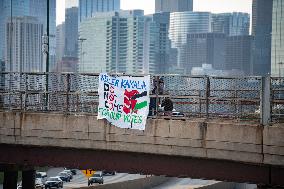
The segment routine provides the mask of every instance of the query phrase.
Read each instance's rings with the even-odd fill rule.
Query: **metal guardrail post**
[[[24,104],[24,111],[26,111],[27,107],[27,102],[28,96],[27,92],[28,94],[28,75],[26,72],[25,77],[25,94],[24,101],[25,99]]]
[[[155,112],[156,118],[158,116],[159,104],[159,95],[158,97],[160,88],[159,84],[160,78],[159,76],[156,76],[154,80],[154,87],[156,84],[156,88],[155,92],[156,98],[155,96],[156,99]]]
[[[48,96],[49,98],[48,94],[49,96],[49,80],[48,82],[49,78],[49,74],[47,73],[45,74],[46,78],[46,79],[45,83],[46,81],[45,85],[45,99],[44,106],[44,110],[47,111],[49,110],[49,101]]]
[[[260,116],[261,124],[264,125],[268,125],[271,121],[271,80],[270,76],[266,76],[268,77],[262,77],[262,85],[260,93]]]
[[[205,93],[206,97],[206,118],[210,117],[209,116],[209,104],[210,90],[210,80],[209,76],[205,76],[206,82],[206,95]]]
[[[23,74],[21,71],[19,76],[20,78],[20,79],[19,94],[20,92],[19,96],[20,94],[20,110],[24,109],[23,108],[23,100],[22,87],[21,89],[22,83],[22,78],[24,74]]]

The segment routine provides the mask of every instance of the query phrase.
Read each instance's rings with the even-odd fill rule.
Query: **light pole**
[[[83,69],[81,70],[85,71],[84,68],[84,62],[83,55],[84,57],[83,46],[83,42],[87,40],[86,38],[81,38],[77,39],[80,41],[80,51],[81,63],[83,67]],[[79,70],[78,71],[79,73]]]

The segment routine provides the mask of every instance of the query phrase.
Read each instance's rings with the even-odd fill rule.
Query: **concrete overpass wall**
[[[0,144],[13,144],[43,146],[66,147],[84,149],[90,149],[116,151],[122,151],[179,156],[226,160],[257,164],[262,164],[284,166],[284,127],[280,125],[264,127],[250,123],[241,123],[225,120],[203,120],[205,119],[182,120],[148,119],[145,131],[141,131],[128,129],[122,129],[112,126],[104,120],[97,120],[96,116],[92,115],[68,115],[52,113],[32,113],[10,112],[0,112]]]

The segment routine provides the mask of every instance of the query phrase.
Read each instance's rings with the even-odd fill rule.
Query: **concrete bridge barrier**
[[[284,127],[278,125],[272,126],[263,126],[250,122],[238,122],[233,120],[219,119],[186,119],[180,120],[148,119],[145,131],[116,128],[103,120],[97,120],[96,115],[69,115],[58,113],[4,112],[0,112],[0,144],[6,152],[0,156],[0,163],[31,163],[59,165],[66,163],[63,159],[51,157],[45,160],[43,156],[49,156],[51,152],[59,156],[65,156],[74,167],[78,167],[77,160],[85,168],[91,164],[98,168],[121,168],[125,166],[129,166],[126,171],[137,171],[137,166],[146,170],[151,170],[157,174],[162,175],[166,173],[170,176],[195,176],[202,179],[205,174],[213,175],[206,178],[221,180],[226,178],[232,169],[243,174],[238,176],[238,181],[245,182],[247,178],[259,182],[273,182],[277,180],[284,185],[283,177],[284,173]],[[117,153],[117,159],[107,156],[101,158],[84,155],[93,152],[97,154],[110,153]],[[24,159],[18,158],[11,146],[4,145],[12,145],[22,151]],[[28,155],[25,151],[24,147],[32,147]],[[138,160],[134,158],[142,158],[134,165],[128,163]],[[39,158],[28,156],[36,152]],[[148,158],[148,164],[142,164]],[[176,157],[175,163],[170,161]],[[125,156],[119,154],[129,153]],[[95,157],[97,161],[91,162]],[[210,161],[214,164],[205,163]],[[154,156],[158,160],[153,160]],[[66,156],[67,152],[71,154]],[[209,173],[207,168],[211,169]],[[80,154],[75,153],[77,150]],[[171,171],[169,174],[169,166]]]

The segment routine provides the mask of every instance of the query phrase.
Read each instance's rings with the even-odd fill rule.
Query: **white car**
[[[45,189],[56,188],[63,188],[63,182],[58,176],[56,177],[52,177],[48,178],[46,182],[45,183]]]
[[[45,182],[47,178],[47,173],[45,172],[38,172],[37,170],[36,174],[36,178],[39,178],[43,181],[41,182]]]

